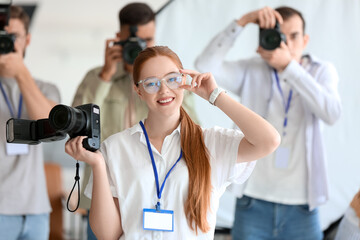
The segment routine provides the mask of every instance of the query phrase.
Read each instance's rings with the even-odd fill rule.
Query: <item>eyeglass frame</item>
[[[172,87],[168,86],[165,78],[169,75],[174,74],[179,74],[179,76],[183,77],[187,75],[182,73],[176,72],[172,72],[167,74],[162,78],[153,77],[149,77],[145,79],[138,81],[136,84],[137,88],[140,84],[142,84],[145,91],[150,94],[154,94],[158,92],[160,90],[160,86],[159,88],[156,92],[152,93],[148,92],[144,86],[144,83],[148,80],[154,78],[158,80],[157,82],[160,82],[162,84],[161,82],[164,81],[165,81],[166,86],[170,88],[170,89],[176,89],[179,87],[175,88],[171,88]]]

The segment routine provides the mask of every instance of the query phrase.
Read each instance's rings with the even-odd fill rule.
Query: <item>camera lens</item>
[[[127,44],[126,44],[123,49],[123,55],[125,62],[127,62],[129,64],[133,64],[135,60],[139,53],[143,50],[141,46],[136,42],[131,43],[131,42]]]
[[[274,34],[266,36],[265,40],[268,45],[275,45],[279,44],[280,40],[279,36],[277,35],[279,34]]]
[[[6,54],[13,51],[14,47],[14,41],[11,35],[0,35],[0,54]]]
[[[262,30],[260,34],[260,46],[267,50],[273,50],[280,46],[281,41],[281,37],[279,32],[273,29],[264,29],[266,30]]]
[[[54,129],[65,132],[70,134],[79,132],[84,128],[86,127],[86,116],[81,110],[63,105],[56,105],[50,112],[49,116],[50,124]]]

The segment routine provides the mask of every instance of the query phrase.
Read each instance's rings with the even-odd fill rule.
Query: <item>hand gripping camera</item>
[[[6,132],[7,142],[12,143],[23,143],[33,145],[42,142],[48,142],[61,140],[65,138],[68,133],[71,139],[80,136],[88,136],[83,141],[84,148],[91,151],[96,151],[100,146],[100,110],[98,106],[94,104],[84,104],[86,105],[81,105],[74,108],[64,105],[56,105],[50,112],[48,119],[33,120],[17,119],[12,118],[7,121],[6,128]]]
[[[275,27],[272,29],[264,29],[260,28],[259,41],[259,45],[263,48],[267,50],[273,50],[280,46],[281,41],[284,41],[286,44],[286,37],[280,30],[280,26],[278,22],[276,22]]]
[[[14,48],[15,36],[12,34],[8,34],[5,30],[5,26],[9,25],[8,24],[9,16],[9,11],[11,3],[11,0],[0,0],[0,54],[8,54],[6,53],[14,52]]]
[[[115,42],[114,43],[122,46],[122,55],[125,62],[131,65],[134,63],[135,59],[138,55],[140,52],[146,48],[146,41],[136,36],[137,28],[137,26],[130,26],[130,34],[129,38],[123,41]]]

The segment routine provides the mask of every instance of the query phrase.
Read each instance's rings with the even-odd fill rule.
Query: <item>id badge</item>
[[[143,229],[145,230],[160,231],[164,231],[173,232],[174,230],[174,212],[171,210],[166,210],[146,209],[144,207],[143,212]]]
[[[275,157],[275,167],[280,169],[284,169],[288,167],[290,156],[290,149],[285,147],[280,147],[276,150]]]
[[[8,156],[13,155],[24,155],[29,153],[29,145],[25,144],[10,143],[6,143],[6,151]]]

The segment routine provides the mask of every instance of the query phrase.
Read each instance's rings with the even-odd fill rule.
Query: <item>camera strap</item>
[[[80,181],[79,170],[79,163],[77,160],[76,167],[76,171],[75,182],[71,191],[68,197],[67,202],[67,207],[68,211],[73,212],[74,212],[78,209],[80,201],[80,186],[79,179]],[[69,206],[69,201],[70,203],[71,196],[76,186],[76,183],[78,186],[78,197],[77,204],[75,208],[76,209],[71,210]]]
[[[10,112],[12,118],[16,118],[15,117],[14,113],[13,108],[7,95],[2,85],[1,80],[0,82],[0,88],[7,105]],[[20,94],[19,101],[18,111],[17,118],[20,118],[21,117],[22,107],[22,101],[23,99],[22,94]]]
[[[281,87],[280,84],[279,78],[276,70],[274,68],[274,73],[276,80],[277,86],[282,98],[283,102],[285,115],[283,125],[283,136],[287,135],[285,130],[287,125],[288,117],[288,112],[289,110],[293,92],[291,88],[289,94],[287,101],[286,102],[285,97]]]

